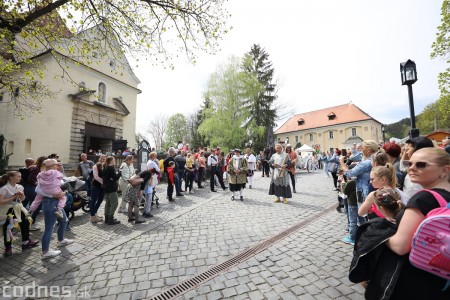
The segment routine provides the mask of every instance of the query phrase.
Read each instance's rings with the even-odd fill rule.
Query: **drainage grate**
[[[191,278],[181,282],[166,289],[157,294],[154,295],[149,299],[154,300],[168,300],[177,298],[200,285],[225,272],[231,268],[250,258],[291,234],[308,224],[314,221],[319,217],[335,209],[335,205],[334,205],[317,214],[313,215],[306,219],[296,224],[274,236],[263,241],[232,257],[224,262],[212,267],[205,271]]]

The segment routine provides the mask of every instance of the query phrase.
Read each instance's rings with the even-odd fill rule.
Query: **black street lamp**
[[[381,124],[381,129],[382,133],[383,145],[385,142],[385,132],[386,126],[385,124]]]
[[[408,59],[405,63],[400,63],[400,67],[401,75],[402,85],[407,85],[408,87],[409,104],[410,112],[411,125],[410,136],[412,138],[419,136],[419,131],[416,127],[415,120],[415,116],[413,98],[412,84],[413,84],[417,81],[417,77],[416,64],[412,61]]]

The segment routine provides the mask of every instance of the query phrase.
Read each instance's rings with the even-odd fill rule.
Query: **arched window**
[[[31,139],[26,139],[25,142],[25,154],[31,154]]]
[[[6,154],[10,154],[14,152],[14,141],[9,141],[7,146],[7,150]]]
[[[106,103],[106,85],[102,82],[100,82],[98,86],[98,101],[105,103]]]

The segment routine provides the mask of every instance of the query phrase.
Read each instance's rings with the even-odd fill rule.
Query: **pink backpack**
[[[426,216],[419,226],[413,238],[411,250],[409,258],[411,263],[416,267],[446,279],[450,281],[450,204],[438,193],[434,191],[423,189],[433,195],[439,203],[441,207],[431,210]]]

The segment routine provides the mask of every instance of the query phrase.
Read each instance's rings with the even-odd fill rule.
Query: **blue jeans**
[[[96,215],[101,204],[104,198],[104,189],[100,187],[94,186],[93,185],[92,190],[90,202],[90,214],[91,216],[95,216]]]
[[[327,163],[323,163],[323,170],[325,174],[326,175],[328,176],[326,177],[330,177],[330,174],[328,174],[328,163],[326,162]]]
[[[88,179],[84,179],[82,180],[86,182],[85,183],[83,187],[83,189],[87,192],[87,196],[91,196],[92,184],[92,182],[89,177]]]
[[[43,210],[45,229],[42,238],[42,249],[43,253],[48,252],[54,226],[57,220],[58,220],[58,229],[57,233],[58,241],[64,240],[64,234],[66,229],[67,221],[67,217],[64,210],[62,210],[63,218],[61,219],[57,219],[55,213],[57,209],[58,199],[52,198],[44,197],[42,204],[42,212]]]
[[[349,206],[347,197],[343,198],[343,201],[344,211],[346,215],[347,219],[347,227],[349,227],[349,217],[348,208]]]
[[[353,206],[349,205],[348,208],[349,229],[349,233],[352,239],[354,240],[356,236],[357,227],[358,213],[358,206]]]
[[[357,189],[357,201],[358,201],[357,205],[358,209],[360,208],[363,202],[364,202],[367,195],[363,195],[365,194],[361,191],[358,191]],[[361,225],[365,223],[366,221],[366,219],[364,217],[358,216],[358,224]]]
[[[175,180],[176,189],[176,193],[177,195],[181,193],[182,183],[183,176],[184,174],[184,170],[177,170],[177,180]]]

